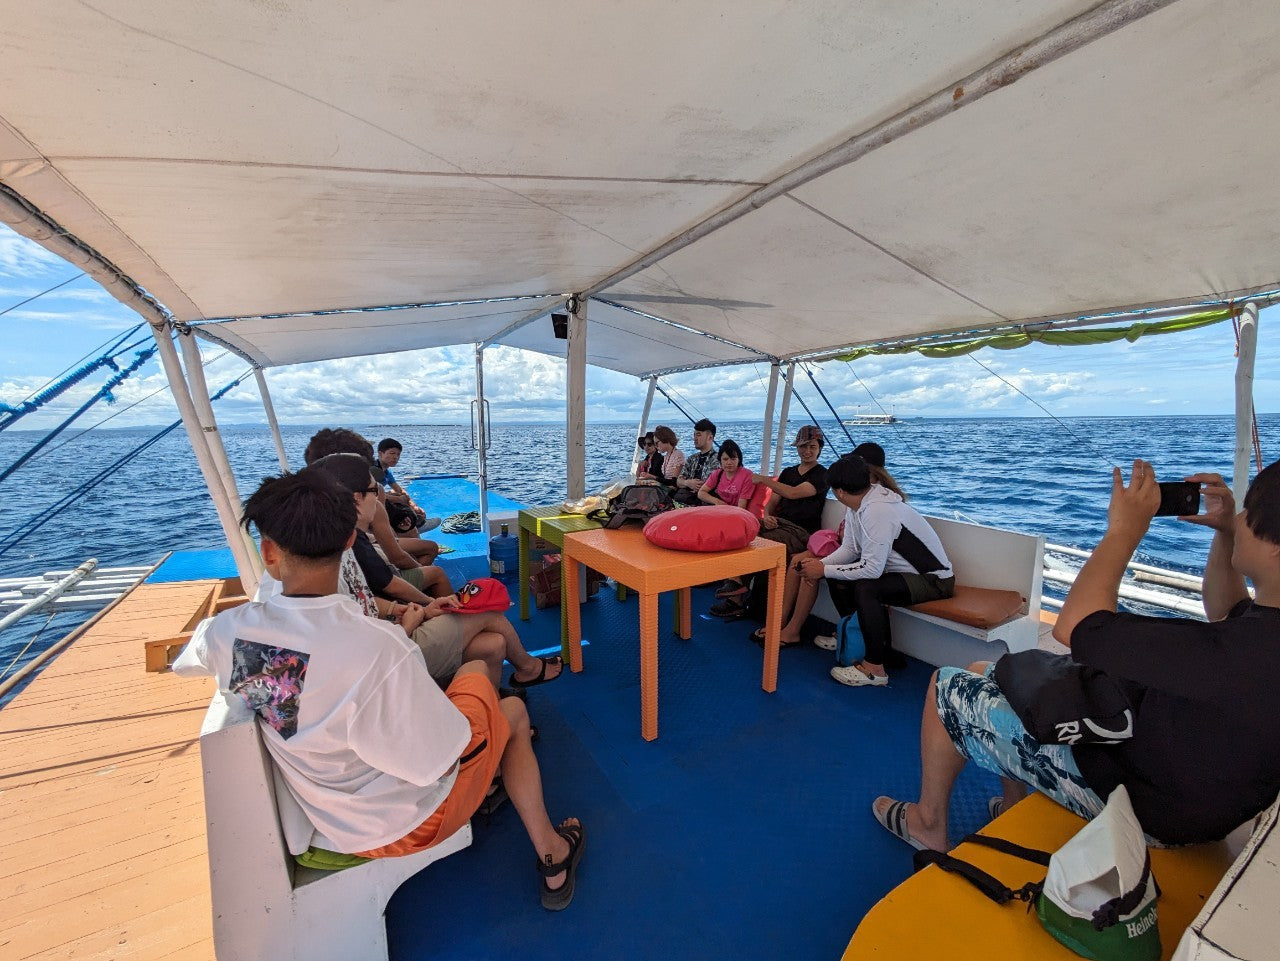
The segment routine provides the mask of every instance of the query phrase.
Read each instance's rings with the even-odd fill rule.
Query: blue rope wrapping
[[[78,500],[81,496],[101,483],[126,464],[158,442],[181,425],[182,421],[178,419],[112,463],[36,517],[16,529],[0,541],[0,557],[5,554]],[[251,371],[246,372],[225,386],[210,398],[214,402],[244,381]]]
[[[102,356],[78,368],[15,407],[4,403],[0,403],[0,414],[9,415],[6,419],[0,422],[0,431],[6,429],[23,416],[34,411],[63,393],[83,380],[92,373],[105,366],[117,372],[120,370],[115,358],[135,347],[140,341],[119,350],[115,348],[137,330],[136,326],[114,340]]]
[[[99,400],[104,398],[108,399],[109,403],[115,403],[111,391],[149,360],[159,348],[154,346],[138,352],[134,361],[127,367],[108,380],[91,398],[11,465],[0,473],[0,483],[20,468]]]

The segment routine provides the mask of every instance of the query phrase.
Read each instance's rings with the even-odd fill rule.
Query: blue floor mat
[[[714,600],[709,590],[694,591],[694,638],[681,642],[671,630],[671,597],[664,596],[660,612],[659,740],[649,743],[640,738],[636,600],[619,603],[607,590],[583,607],[584,672],[529,690],[529,712],[543,734],[537,747],[551,819],[578,815],[587,827],[588,843],[573,904],[559,915],[540,909],[533,851],[510,804],[489,818],[476,817],[473,847],[432,866],[399,889],[387,912],[392,959],[463,958],[716,959],[839,958],[862,914],[910,873],[911,850],[877,825],[869,811],[872,798],[883,793],[912,800],[919,789],[919,713],[931,668],[914,661],[884,689],[854,690],[828,678],[833,655],[810,646],[781,652],[778,692],[761,691],[762,649],[746,640],[751,622],[722,623],[703,614]],[[956,789],[951,828],[957,838],[986,822],[985,799],[999,790],[994,777],[967,770]],[[557,607],[517,624],[528,648],[546,646],[559,635]]]
[[[166,583],[217,578],[229,578],[239,576],[230,547],[224,549],[175,551],[146,579],[145,583]]]
[[[419,506],[429,515],[444,518],[456,513],[479,510],[479,487],[466,477],[443,475],[417,479],[404,484],[405,489]],[[447,574],[455,588],[476,577],[489,576],[489,535],[483,531],[466,534],[446,534],[438,528],[423,535],[454,551],[440,556],[436,562]],[[513,514],[524,506],[490,490],[487,497],[489,514]],[[517,536],[516,524],[513,518],[510,531],[511,536]]]

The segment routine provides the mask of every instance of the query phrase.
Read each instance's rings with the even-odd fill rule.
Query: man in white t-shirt
[[[497,770],[537,852],[544,908],[560,911],[571,901],[586,834],[578,819],[568,818],[555,828],[548,819],[524,704],[516,697],[499,700],[481,662],[467,662],[444,693],[428,674],[422,653],[399,626],[366,617],[356,602],[338,591],[340,556],[351,544],[356,508],[349,493],[320,471],[266,479],[245,505],[243,523],[259,528],[264,564],[283,590],[264,601],[254,601],[202,622],[174,665],[175,674],[215,676],[220,690],[240,695],[258,714],[265,743],[289,790],[316,827],[321,845],[342,853],[371,857],[401,856],[430,847],[457,831],[480,806]]]

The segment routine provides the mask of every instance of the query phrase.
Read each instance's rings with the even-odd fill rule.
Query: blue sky
[[[853,366],[833,361],[815,370],[819,384],[841,414],[887,410],[901,416],[1083,416],[1229,413],[1233,408],[1234,340],[1229,323],[1198,331],[1125,343],[1084,347],[1032,346],[1015,351],[983,350],[969,357],[940,360],[911,356],[862,359]],[[474,351],[463,347],[343,360],[271,370],[267,375],[280,420],[304,424],[368,421],[371,409],[386,423],[465,423],[474,389]],[[0,317],[0,403],[19,403],[140,320],[85,276]],[[485,352],[486,391],[496,421],[559,421],[564,411],[564,361],[503,347]],[[762,415],[769,368],[761,365],[685,373],[661,382],[688,412],[723,421],[754,419]],[[77,269],[0,225],[0,311],[75,275]],[[110,427],[162,424],[177,417],[159,366],[154,360],[118,389],[116,406],[98,405],[76,424],[87,427],[114,413]],[[646,385],[633,377],[591,368],[588,373],[588,418],[597,421],[636,420],[643,402]],[[1279,311],[1274,307],[1262,313],[1254,404],[1260,412],[1280,412]],[[221,423],[259,423],[265,420],[252,378],[217,404]],[[37,430],[57,423],[101,385],[107,376],[100,373],[20,424]],[[244,361],[229,355],[213,360],[206,372],[213,391],[244,371]],[[800,377],[797,389],[815,413],[820,400],[808,379]],[[680,416],[658,396],[654,408],[654,422]],[[206,360],[219,352],[205,348]]]

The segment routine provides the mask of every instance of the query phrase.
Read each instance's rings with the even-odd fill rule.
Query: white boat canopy
[[[499,343],[565,355],[544,317],[572,294],[589,295],[587,362],[639,375],[713,364],[794,358],[925,335],[1012,330],[1151,306],[1219,304],[1280,286],[1280,189],[1274,109],[1280,98],[1280,15],[1273,0],[962,0],[938,5],[855,0],[679,2],[373,3],[175,3],[156,0],[0,0],[0,218],[65,255],[68,243],[119,298],[190,324],[262,367],[459,343]]]

